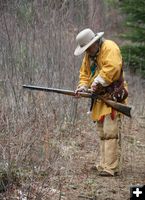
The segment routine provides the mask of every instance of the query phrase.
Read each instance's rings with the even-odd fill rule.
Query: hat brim
[[[98,32],[100,33],[96,33],[98,34],[86,45],[82,47],[81,47],[78,45],[74,52],[74,55],[77,56],[81,55],[83,53],[96,41],[101,38],[104,34],[104,32]]]

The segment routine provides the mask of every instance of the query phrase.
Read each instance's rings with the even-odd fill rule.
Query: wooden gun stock
[[[113,108],[119,112],[129,117],[131,117],[131,107],[128,106],[124,104],[120,103],[110,100],[108,100],[99,95],[98,94],[98,98],[102,100],[107,105]]]

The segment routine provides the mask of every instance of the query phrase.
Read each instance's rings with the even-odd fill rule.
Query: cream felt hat
[[[101,38],[104,34],[104,32],[98,32],[96,35],[92,30],[88,28],[86,29],[85,29],[79,33],[76,37],[76,41],[78,45],[74,52],[75,57],[76,56],[80,55],[85,52],[85,49],[86,51],[88,47],[89,48],[93,43]]]

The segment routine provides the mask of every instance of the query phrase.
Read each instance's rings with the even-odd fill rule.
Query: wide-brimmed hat
[[[76,56],[80,55],[86,51],[93,43],[101,38],[104,34],[104,32],[98,32],[96,35],[92,30],[88,28],[86,29],[85,29],[79,33],[76,37],[76,41],[78,45],[74,52],[75,57]]]

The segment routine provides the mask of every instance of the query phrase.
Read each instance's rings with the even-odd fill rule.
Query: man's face
[[[87,52],[89,56],[95,56],[99,49],[99,44],[100,43],[96,42],[90,46],[86,51]]]

